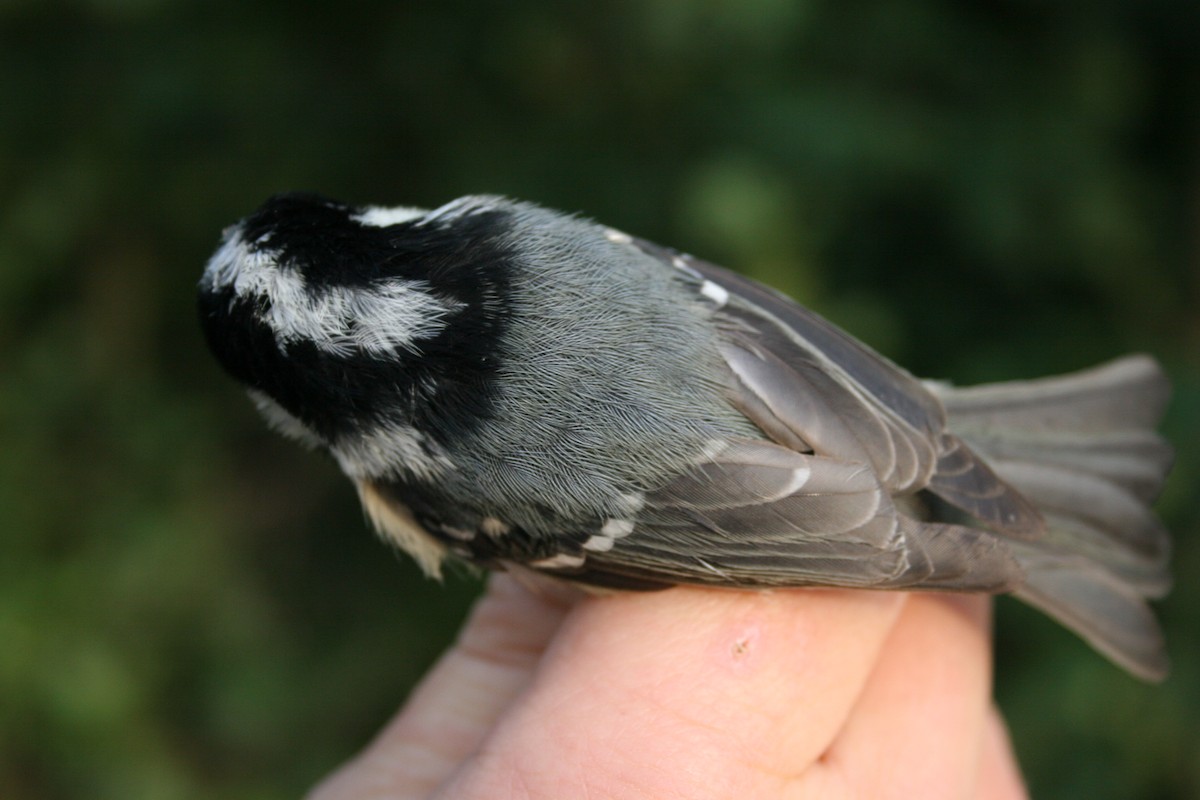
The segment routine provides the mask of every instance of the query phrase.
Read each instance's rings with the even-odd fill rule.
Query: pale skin
[[[309,800],[366,800],[370,798],[485,800],[781,798],[922,798],[926,800],[1019,800],[1027,796],[1001,719],[991,700],[990,601],[987,597],[813,589],[745,592],[688,588],[587,598],[539,586],[534,592],[507,575],[495,575],[461,632],[399,712],[366,749],[314,789]]]

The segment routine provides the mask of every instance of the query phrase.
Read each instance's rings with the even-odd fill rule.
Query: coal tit
[[[1169,391],[1154,360],[1138,355],[1065,377],[963,388],[919,380],[809,310],[737,274],[585,219],[494,196],[466,196],[434,210],[347,205],[314,195],[285,193],[226,230],[199,283],[200,318],[209,347],[277,430],[330,453],[354,483],[373,525],[436,576],[447,556],[498,569],[522,567],[595,588],[646,589],[684,583],[734,587],[827,586],[1013,593],[1071,627],[1114,661],[1140,677],[1159,680],[1167,670],[1161,632],[1145,601],[1168,590],[1169,536],[1149,509],[1170,464],[1171,450],[1154,432]]]

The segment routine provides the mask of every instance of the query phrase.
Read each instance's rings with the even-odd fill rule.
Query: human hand
[[[690,588],[580,599],[565,591],[530,591],[508,575],[495,575],[454,645],[431,670],[406,704],[369,747],[316,788],[308,800],[364,800],[368,798],[540,799],[589,798],[837,798],[842,797],[1004,800],[1027,797],[1001,719],[991,702],[989,602],[988,597],[813,589],[747,592]]]

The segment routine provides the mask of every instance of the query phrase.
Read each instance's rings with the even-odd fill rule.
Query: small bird
[[[356,486],[366,513],[377,529],[436,577],[448,557],[495,569],[527,569],[598,589],[650,589],[685,584],[746,588],[825,586],[1013,594],[1051,615],[1137,677],[1160,681],[1168,671],[1162,633],[1146,602],[1169,590],[1169,535],[1150,510],[1172,461],[1171,448],[1155,432],[1170,391],[1154,360],[1140,354],[1067,376],[960,388],[917,378],[801,305],[742,276],[585,219],[496,196],[465,196],[436,209],[349,205],[312,194],[278,194],[225,232],[199,283],[199,315],[208,345],[276,430],[329,452]]]

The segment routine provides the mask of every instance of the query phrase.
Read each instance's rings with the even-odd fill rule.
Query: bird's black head
[[[431,439],[472,426],[487,416],[509,308],[511,209],[499,198],[466,198],[433,211],[405,208],[354,207],[307,193],[275,195],[251,215],[225,231],[222,244],[209,262],[199,285],[199,313],[207,343],[225,368],[250,389],[264,411],[281,427],[329,446],[391,427],[408,427]]]

